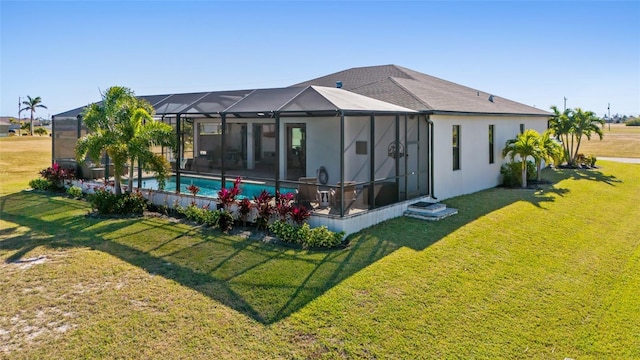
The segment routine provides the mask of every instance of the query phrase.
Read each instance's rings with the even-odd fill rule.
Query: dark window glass
[[[489,125],[489,163],[492,164],[494,163],[494,125]]]
[[[452,132],[452,138],[453,160],[453,170],[459,170],[460,168],[460,125],[453,125]]]

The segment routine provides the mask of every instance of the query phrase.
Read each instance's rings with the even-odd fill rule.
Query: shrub
[[[74,185],[74,186],[69,187],[66,192],[68,195],[74,198],[80,198],[83,196],[83,192],[81,188],[77,186]]]
[[[522,161],[511,161],[513,162],[506,163],[502,165],[500,172],[503,176],[503,185],[508,186],[517,186],[522,184]],[[527,161],[527,180],[532,180],[536,178],[536,169],[535,164],[531,161]]]
[[[222,188],[218,193],[218,199],[219,203],[223,205],[223,207],[227,207],[236,202],[236,197],[240,194],[241,190],[240,191],[241,178],[237,176],[232,189]]]
[[[311,233],[309,238],[306,243],[307,247],[329,247],[327,248],[335,247],[341,244],[345,234],[344,232],[335,233],[331,231],[325,226],[321,226],[316,228],[311,229]],[[303,227],[308,225],[309,224],[304,224]]]
[[[270,219],[273,214],[275,210],[273,205],[271,203],[272,198],[273,200],[273,195],[269,194],[266,190],[263,190],[258,197],[255,197],[256,207],[258,211],[257,226],[258,228],[263,227],[266,229]]]
[[[89,201],[94,209],[98,211],[99,214],[114,214],[118,213],[118,207],[119,197],[113,193],[107,190],[103,189],[96,189],[93,194],[88,197]]]
[[[46,179],[42,178],[37,178],[35,179],[34,179],[29,182],[29,186],[33,189],[38,190],[48,190],[52,188],[54,184],[50,181]]]
[[[247,198],[245,198],[238,202],[238,211],[240,215],[240,217],[244,224],[246,225],[247,218],[250,213],[253,206],[252,202]]]
[[[338,246],[341,244],[345,233],[343,232],[336,233],[329,230],[325,225],[317,228],[312,228],[306,223],[301,226],[290,225],[287,221],[279,220],[269,226],[269,228],[281,241],[289,243],[299,244],[306,248],[330,248]]]
[[[97,210],[99,214],[142,214],[147,207],[147,202],[140,192],[117,195],[105,189],[96,189],[94,193],[88,197],[93,208]]]
[[[121,214],[136,214],[141,215],[147,208],[147,201],[140,192],[136,191],[136,192],[121,195],[118,206]]]
[[[75,179],[75,171],[72,169],[65,169],[61,167],[55,162],[51,167],[44,169],[40,171],[40,175],[45,179],[50,181],[54,187],[60,189],[64,188],[64,181],[67,180]]]
[[[299,205],[300,206],[293,207],[291,208],[290,213],[290,218],[299,226],[303,224],[311,215],[311,213],[305,206]]]
[[[230,212],[224,209],[216,210],[217,214],[218,212],[217,221],[217,225],[219,229],[223,232],[228,233],[231,229],[232,231],[234,221],[233,216]]]
[[[292,204],[294,197],[294,193],[287,193],[283,194],[277,193],[276,209],[275,209],[278,215],[280,220],[286,220],[291,214],[292,208]]]
[[[208,226],[214,226],[217,224],[218,212],[209,210],[208,207],[198,208],[196,205],[192,204],[185,208],[178,207],[177,211],[188,219],[194,221],[199,224],[204,224]]]
[[[626,126],[640,126],[640,116],[639,118],[635,118],[627,121],[625,123]]]

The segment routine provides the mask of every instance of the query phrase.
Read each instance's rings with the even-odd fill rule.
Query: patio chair
[[[307,205],[310,205],[311,202],[319,202],[319,194],[317,180],[315,177],[300,177],[297,181],[301,183],[298,184],[297,197],[297,202]]]
[[[202,172],[208,172],[211,167],[211,161],[209,160],[204,156],[201,156],[194,158],[191,167],[192,170],[194,170],[199,173]]]
[[[344,195],[343,197],[341,186],[341,182],[338,182],[335,189],[331,189],[331,195],[332,203],[334,207],[339,207],[341,204],[344,197],[344,201],[345,209],[348,209],[356,199],[356,182],[350,181],[346,181],[344,184]]]

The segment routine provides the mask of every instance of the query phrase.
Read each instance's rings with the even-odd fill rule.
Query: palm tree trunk
[[[577,158],[577,154],[579,153],[579,150],[581,142],[581,138],[583,136],[580,136],[580,138],[577,139],[576,152],[576,156]]]
[[[526,159],[523,159],[522,162],[522,188],[526,188],[527,186],[527,170],[526,172],[527,166]]]
[[[134,167],[135,158],[132,157],[130,162],[129,169],[129,175],[128,184],[127,193],[131,193],[133,185],[133,181]]]
[[[121,185],[121,171],[116,169],[118,168],[114,166],[114,192],[116,195],[120,195],[122,194]]]
[[[32,108],[31,112],[30,121],[30,136],[33,136],[33,112],[34,112]]]

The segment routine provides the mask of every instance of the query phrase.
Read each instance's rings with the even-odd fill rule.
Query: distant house
[[[9,129],[10,125],[12,125],[9,121],[7,117],[0,117],[0,137],[7,137],[9,133]]]
[[[493,187],[500,183],[501,150],[505,142],[525,129],[545,130],[552,113],[394,65],[384,65],[349,69],[284,88],[140,96],[150,102],[156,111],[157,118],[173,126],[181,146],[177,155],[160,148],[176,171],[172,186],[182,192],[193,182],[206,186],[202,179],[225,182],[238,176],[245,180],[247,187],[271,187],[272,191],[298,188],[299,199],[313,210],[312,225],[326,225],[333,230],[343,230],[349,233],[402,214],[407,206],[418,201],[432,202]],[[82,120],[82,107],[53,116],[53,161],[73,164],[75,141],[86,133]],[[140,178],[139,187],[152,187],[153,180]]]

